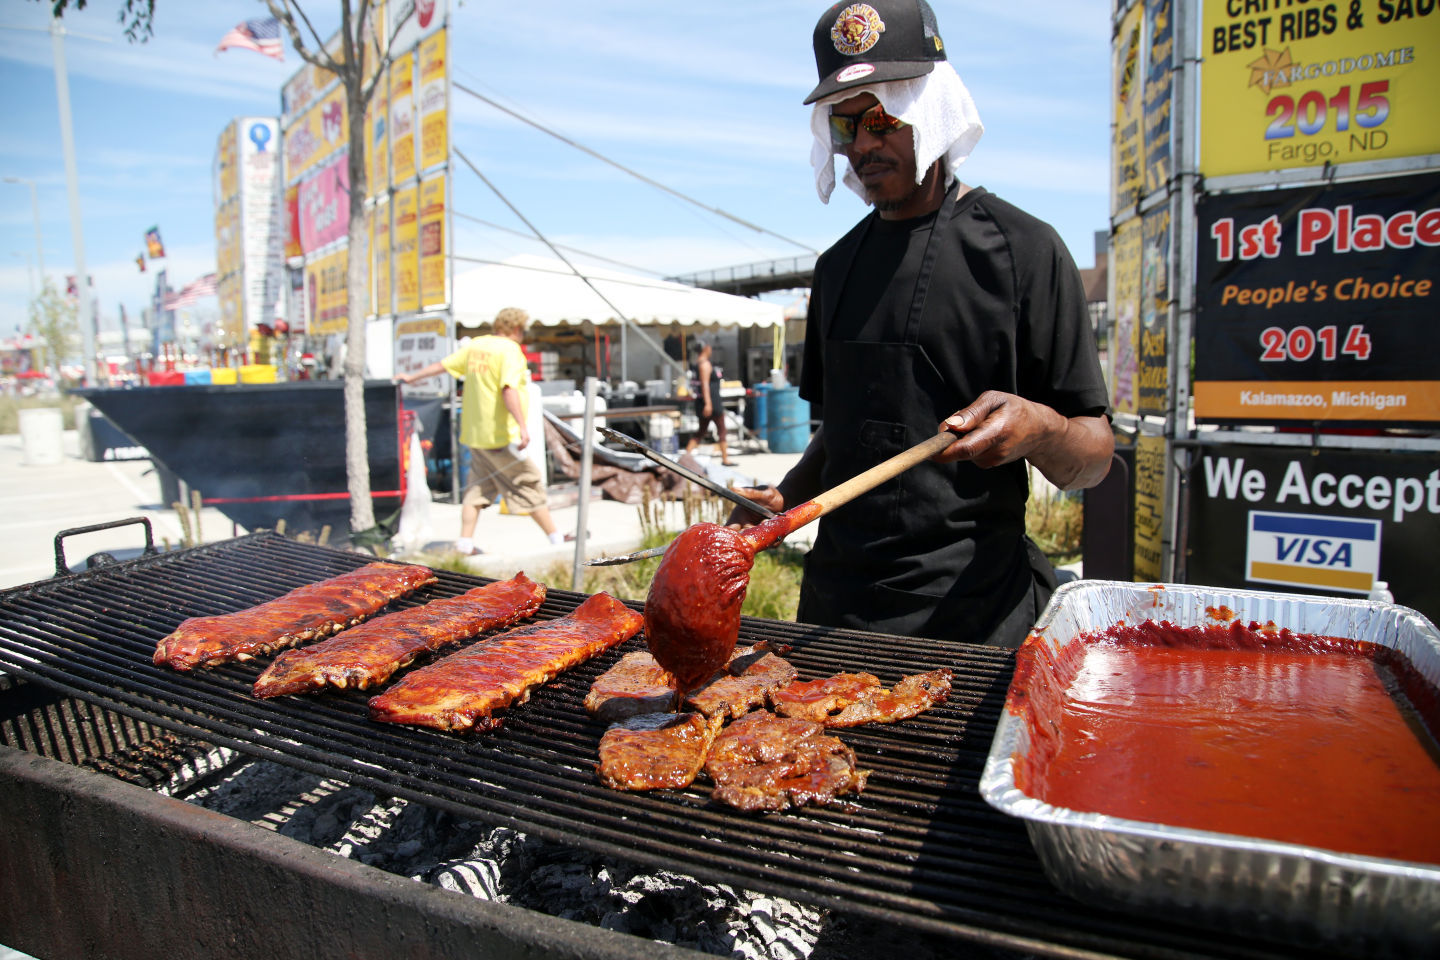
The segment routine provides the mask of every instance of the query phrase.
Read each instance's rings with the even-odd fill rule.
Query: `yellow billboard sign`
[[[1144,170],[1142,117],[1144,113],[1144,76],[1142,72],[1143,20],[1144,4],[1138,2],[1126,14],[1119,24],[1113,43],[1112,54],[1114,59],[1113,80],[1114,133],[1113,154],[1112,213],[1134,206],[1140,198],[1144,185]]]
[[[337,87],[311,107],[284,134],[285,178],[287,184],[292,183],[308,171],[318,166],[348,144],[344,87]]]
[[[420,302],[419,253],[418,243],[419,227],[417,207],[419,191],[418,185],[396,191],[394,196],[392,233],[395,297],[395,309],[398,314],[418,312]]]
[[[346,332],[348,318],[348,251],[343,247],[331,253],[318,258],[306,265],[306,279],[308,314],[307,333],[317,336]]]
[[[372,282],[373,296],[372,313],[383,316],[392,312],[390,203],[383,201],[376,205],[372,212]]]
[[[367,176],[367,193],[371,198],[387,193],[390,184],[389,179],[390,142],[389,133],[389,104],[388,85],[382,80],[375,88],[366,115],[365,153]]]
[[[1432,99],[1440,84],[1440,20],[1433,3],[1405,0],[1353,0],[1346,4],[1259,3],[1235,0],[1203,0],[1200,169],[1208,177],[1440,153],[1440,125],[1434,122]]]
[[[1115,324],[1112,340],[1112,370],[1111,391],[1113,411],[1134,415],[1138,409],[1139,349],[1140,335],[1143,258],[1143,232],[1141,218],[1131,218],[1118,226],[1111,235],[1110,269],[1113,280],[1113,305]]]
[[[419,90],[418,105],[420,133],[420,170],[427,170],[445,162],[448,156],[447,84],[446,79],[448,30],[441,29],[424,40],[419,49]]]
[[[402,183],[414,177],[416,173],[414,71],[415,57],[413,51],[395,59],[390,68],[390,140],[392,148],[391,174],[394,183]]]
[[[448,302],[447,283],[445,228],[446,212],[446,176],[441,174],[421,181],[419,198],[419,247],[421,304],[425,308],[443,306]]]

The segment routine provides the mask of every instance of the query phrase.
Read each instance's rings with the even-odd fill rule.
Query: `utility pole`
[[[64,48],[64,28],[59,17],[52,19],[50,27],[61,132],[79,301],[86,382],[91,386],[98,385],[91,294],[84,256],[84,242],[67,73]]]

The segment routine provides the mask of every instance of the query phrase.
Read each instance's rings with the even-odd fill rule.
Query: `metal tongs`
[[[681,465],[675,461],[635,439],[609,427],[595,427],[606,438],[641,454],[661,466],[737,505],[768,519],[776,516],[773,511],[716,482]],[[588,559],[582,562],[588,566],[619,565],[662,555],[669,545],[663,545],[620,556]]]

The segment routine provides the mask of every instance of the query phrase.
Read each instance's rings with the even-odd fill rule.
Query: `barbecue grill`
[[[843,671],[873,672],[889,685],[903,675],[947,665],[955,671],[949,701],[908,722],[838,731],[872,773],[865,793],[846,802],[770,815],[749,815],[711,804],[703,784],[689,790],[626,794],[600,786],[593,771],[603,726],[587,717],[581,702],[593,679],[644,640],[639,637],[552,682],[508,712],[502,730],[467,737],[368,721],[365,691],[260,700],[249,691],[265,660],[184,674],[151,664],[155,644],[186,617],[232,612],[361,565],[368,558],[266,533],[104,566],[0,593],[0,667],[19,678],[0,685],[0,719],[18,717],[45,698],[65,704],[54,729],[24,735],[0,722],[0,737],[11,746],[74,763],[145,770],[146,751],[135,747],[158,737],[178,754],[213,744],[580,849],[810,904],[891,926],[899,937],[919,932],[1041,956],[1228,957],[1328,956],[1326,945],[1258,941],[1164,917],[1098,909],[1068,898],[1049,883],[1021,824],[990,808],[976,791],[1013,669],[1012,652],[951,641],[926,641],[745,617],[740,641],[784,644],[803,678]],[[563,955],[569,939],[532,917],[524,917],[513,934],[530,954]],[[439,583],[395,604],[400,608],[463,592],[486,580],[439,570]],[[0,908],[0,943],[10,923],[64,926],[65,915],[29,915],[15,904]],[[586,599],[582,593],[551,591],[537,618],[561,617]],[[0,830],[0,852],[41,830],[64,830],[64,819],[47,817],[40,828]],[[0,775],[0,821],[34,814],[17,800]],[[222,917],[198,915],[191,920],[197,941],[226,924]],[[54,787],[61,795],[99,777],[77,771]],[[0,768],[27,769],[23,754],[0,747]],[[109,733],[88,735],[98,709],[117,721]],[[631,955],[658,955],[656,943],[629,937]],[[23,896],[23,884],[0,878],[0,897]],[[249,865],[232,860],[235,877],[216,876],[222,886],[248,876]],[[32,840],[41,851],[59,849],[63,838],[41,835]],[[172,814],[157,815],[156,837],[174,829]],[[254,924],[266,923],[264,905],[244,905]],[[332,880],[339,898],[354,885]]]

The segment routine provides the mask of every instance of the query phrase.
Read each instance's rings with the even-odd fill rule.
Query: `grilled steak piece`
[[[854,751],[838,739],[824,734],[822,724],[804,719],[778,717],[767,711],[754,711],[731,724],[716,738],[704,768],[716,785],[711,795],[715,800],[746,811],[772,811],[812,804],[824,804],[841,794],[862,792],[870,771],[858,769]]]
[[[737,651],[718,676],[686,698],[685,705],[715,719],[738,718],[765,704],[767,696],[795,679],[797,671],[789,662],[767,651],[749,649]]]
[[[727,664],[705,684],[686,698],[684,705],[711,718],[725,719],[738,717],[764,704],[768,694],[793,680],[797,673],[792,665],[770,652],[768,644],[763,643],[733,651]],[[614,722],[630,716],[669,710],[674,706],[676,692],[673,678],[648,652],[639,651],[627,654],[593,683],[584,701],[587,711],[601,721]]]
[[[371,718],[378,721],[413,724],[445,730],[493,729],[502,723],[493,712],[526,700],[534,688],[634,636],[643,627],[644,618],[607,593],[594,594],[567,616],[514,629],[497,637],[477,643],[411,673],[368,703]]]
[[[152,662],[182,671],[238,660],[245,660],[337,632],[366,620],[391,602],[439,579],[430,568],[417,565],[376,562],[318,583],[302,586],[276,599],[231,614],[188,618],[158,643]]]
[[[534,613],[544,601],[546,587],[529,579],[521,572],[511,579],[478,587],[456,597],[436,599],[424,605],[379,617],[320,643],[281,653],[254,683],[253,694],[261,698],[316,691],[326,686],[363,689],[382,683],[422,653],[465,640],[485,632],[511,626]]]
[[[609,669],[594,681],[584,700],[584,707],[594,718],[610,723],[634,716],[664,712],[672,708],[676,695],[673,679],[648,651],[636,651],[624,655],[617,664]]]
[[[904,677],[890,690],[878,689],[863,696],[822,721],[826,727],[845,727],[871,723],[888,724],[913,717],[946,700],[951,688],[951,672],[948,668]]]
[[[718,728],[718,722],[693,713],[652,713],[630,717],[610,727],[601,739],[597,772],[602,783],[614,789],[635,791],[665,788],[681,789],[689,786],[702,767]]]
[[[806,719],[822,723],[848,706],[881,689],[881,680],[870,673],[843,673],[813,681],[797,681],[771,695],[770,699],[771,707],[778,715]]]
[[[773,711],[782,716],[810,719],[830,727],[854,726],[869,723],[892,723],[915,716],[947,698],[951,687],[951,671],[946,668],[902,678],[892,689],[884,688],[878,678],[868,673],[844,673],[819,680],[793,683],[770,696]]]

